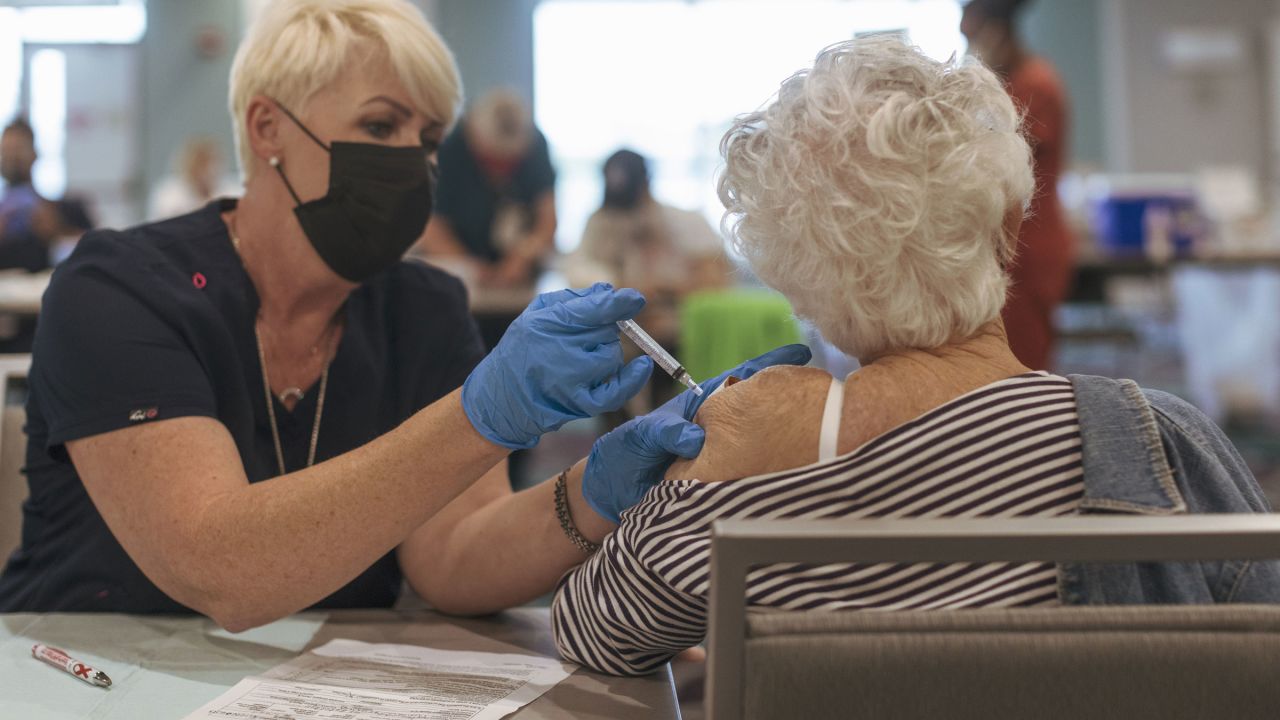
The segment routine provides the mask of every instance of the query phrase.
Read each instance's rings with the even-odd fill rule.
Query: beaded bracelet
[[[565,469],[557,478],[554,490],[555,496],[555,506],[556,516],[564,533],[574,545],[587,554],[591,554],[600,549],[600,545],[589,540],[578,531],[573,522],[570,514],[567,496],[567,477],[569,470]]]

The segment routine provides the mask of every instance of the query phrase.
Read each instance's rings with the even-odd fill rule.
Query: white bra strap
[[[837,456],[838,438],[841,422],[844,397],[844,383],[833,376],[829,389],[824,409],[819,440],[819,461],[831,460]]]

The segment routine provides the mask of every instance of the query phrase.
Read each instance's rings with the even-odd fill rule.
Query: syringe
[[[631,339],[639,349],[655,361],[655,363],[672,377],[693,391],[696,395],[701,396],[704,392],[679,362],[637,324],[632,320],[617,321],[621,332]]]

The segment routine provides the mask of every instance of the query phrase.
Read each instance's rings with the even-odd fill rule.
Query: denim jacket
[[[1068,376],[1074,387],[1082,437],[1085,493],[1079,511],[1084,514],[1109,513],[1168,515],[1191,513],[1259,513],[1272,511],[1264,495],[1239,453],[1216,425],[1191,405],[1167,393],[1142,389],[1132,381],[1077,375]],[[1059,568],[1059,594],[1063,604],[1164,604],[1261,603],[1280,602],[1280,561],[1221,561],[1206,562],[1101,564],[1060,563]]]

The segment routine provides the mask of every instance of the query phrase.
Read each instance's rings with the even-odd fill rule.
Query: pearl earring
[[[271,156],[269,160],[269,164],[273,167],[278,167],[280,163],[278,156]]]

